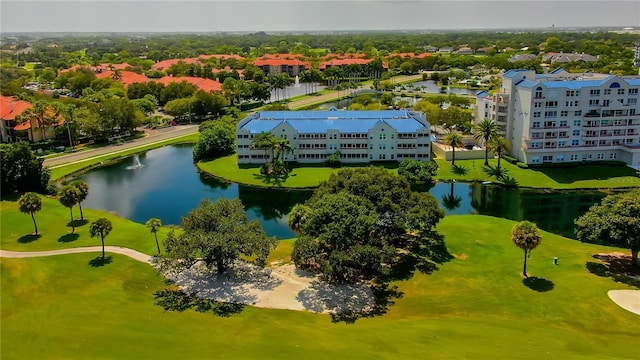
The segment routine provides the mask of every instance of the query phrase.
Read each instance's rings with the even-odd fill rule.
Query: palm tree
[[[90,236],[93,237],[100,235],[102,244],[102,260],[105,256],[104,243],[104,238],[109,234],[112,229],[112,223],[108,219],[104,218],[100,218],[90,224]]]
[[[35,230],[35,235],[38,235],[38,230],[36,221],[34,215],[37,212],[41,210],[42,206],[42,202],[39,196],[35,193],[31,192],[27,192],[20,197],[18,201],[19,207],[20,212],[30,214],[32,218]]]
[[[491,138],[488,145],[491,150],[495,151],[498,157],[497,170],[497,174],[500,175],[500,161],[502,152],[508,152],[511,146],[508,140],[503,137],[498,135]]]
[[[482,141],[483,145],[485,148],[485,160],[484,165],[488,167],[488,159],[489,143],[490,139],[498,135],[500,129],[498,125],[492,120],[488,119],[484,119],[473,127],[474,141],[478,142]]]
[[[87,183],[82,180],[77,180],[70,184],[75,187],[78,193],[77,202],[77,203],[79,207],[81,216],[81,220],[84,220],[83,212],[81,204],[87,197],[89,192],[89,188]]]
[[[271,161],[275,160],[274,157],[274,147],[277,141],[277,140],[273,134],[269,132],[262,132],[252,140],[251,145],[250,145],[252,149],[263,149],[265,152],[265,158],[268,160],[264,163],[269,163],[269,159],[267,155],[267,151],[271,149]]]
[[[452,147],[452,165],[456,166],[455,165],[455,148],[464,146],[464,142],[462,137],[459,133],[454,131],[449,134],[444,140],[445,145],[448,145]]]
[[[287,154],[291,154],[295,151],[288,139],[280,139],[275,141],[274,145],[273,145],[276,152],[275,160],[280,159],[284,162],[284,158]]]
[[[528,277],[526,271],[527,259],[533,249],[535,248],[540,244],[542,237],[536,224],[528,221],[522,221],[516,224],[515,224],[511,231],[512,240],[515,244],[515,245],[524,250],[524,259],[523,276]]]
[[[73,206],[78,203],[78,199],[80,195],[76,187],[72,186],[73,185],[68,185],[61,189],[58,194],[60,203],[64,206],[69,208],[72,228],[72,233],[76,232],[75,231],[75,225],[73,217]]]
[[[37,127],[41,128],[42,141],[45,141],[45,128],[56,123],[57,122],[58,114],[49,103],[43,100],[39,100],[34,103],[32,107],[26,109],[15,118],[18,123],[28,122],[32,125],[34,121]],[[31,129],[32,139],[35,143],[35,139],[33,135],[33,129]]]
[[[157,218],[150,218],[146,223],[147,228],[149,228],[150,232],[154,234],[157,247],[158,254],[160,254],[160,249],[157,237],[157,233],[161,227],[162,225],[161,220]]]
[[[303,226],[307,219],[308,214],[311,209],[307,206],[301,203],[294,205],[290,212],[288,216],[288,223],[292,230],[299,234],[303,234],[301,228]]]

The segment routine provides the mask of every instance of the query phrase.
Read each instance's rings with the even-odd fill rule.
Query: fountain
[[[294,85],[296,87],[300,87],[299,77],[300,76],[296,75]]]
[[[136,169],[144,167],[144,165],[140,163],[139,155],[135,154],[133,157],[133,165],[127,167],[128,170]]]

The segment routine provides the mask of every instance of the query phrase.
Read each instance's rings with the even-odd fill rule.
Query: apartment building
[[[622,161],[633,167],[640,167],[640,106],[638,102],[640,87],[640,77],[623,77],[611,75],[590,73],[571,74],[559,68],[548,74],[538,74],[529,70],[511,70],[505,73],[500,91],[491,95],[484,91],[477,94],[476,122],[486,118],[496,121],[505,137],[511,142],[511,155],[528,164],[615,160]]]
[[[278,138],[289,140],[294,149],[293,154],[286,154],[285,161],[293,161],[303,163],[323,163],[331,155],[339,151],[341,163],[366,163],[374,161],[401,161],[405,159],[412,159],[426,161],[430,160],[430,126],[423,113],[407,110],[357,111],[340,111],[333,108],[326,111],[266,111],[253,113],[236,125],[238,164],[255,163],[263,163],[270,160],[271,153],[262,149],[253,149],[251,145],[254,138],[263,132],[270,132]]]
[[[252,65],[254,65],[262,70],[266,74],[271,74],[275,75],[283,73],[293,77],[298,75],[304,71],[311,69],[311,64],[298,58],[284,57],[273,57],[265,56],[255,60]]]

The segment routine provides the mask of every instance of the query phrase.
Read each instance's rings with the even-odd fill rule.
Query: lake
[[[78,177],[89,183],[90,193],[83,205],[88,208],[107,210],[142,224],[152,217],[160,218],[165,225],[172,224],[179,225],[181,218],[198,205],[202,199],[239,198],[245,207],[248,219],[258,219],[268,235],[282,239],[294,237],[295,233],[289,228],[287,214],[295,204],[306,201],[313,193],[308,190],[281,190],[253,187],[224,182],[198,171],[192,160],[192,145],[174,145],[151,150],[106,166],[92,170]],[[477,183],[437,183],[432,186],[415,188],[421,191],[429,191],[440,203],[447,214],[472,214],[476,213],[518,220],[526,219],[537,223],[542,229],[571,236],[573,232],[573,219],[587,211],[590,206],[601,200],[604,194],[600,192],[539,191],[505,188]]]

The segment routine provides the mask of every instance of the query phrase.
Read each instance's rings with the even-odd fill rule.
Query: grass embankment
[[[585,266],[596,252],[620,250],[581,243],[547,233],[529,260],[529,274],[545,279],[546,291],[536,291],[524,285],[521,278],[522,252],[512,244],[509,233],[513,221],[476,215],[446,217],[438,227],[445,237],[448,249],[456,257],[431,275],[415,274],[411,279],[396,283],[403,294],[385,315],[357,320],[354,324],[332,323],[329,316],[303,312],[246,307],[241,313],[225,318],[195,311],[167,312],[153,304],[153,293],[167,286],[150,266],[119,255],[112,255],[113,262],[100,267],[88,265],[97,254],[76,254],[45,258],[1,259],[2,357],[8,359],[59,358],[144,358],[252,358],[271,359],[294,358],[316,359],[337,358],[388,359],[409,358],[502,358],[539,359],[544,357],[568,359],[629,359],[637,350],[637,336],[640,326],[636,316],[619,307],[606,297],[609,289],[626,289],[631,287],[590,273]],[[2,246],[27,251],[45,249],[45,238],[23,244],[16,243],[16,236],[30,232],[30,218],[23,214],[21,219],[7,218],[4,202],[2,212]],[[152,245],[153,241],[142,225],[132,224],[126,229],[121,222],[114,222],[114,230],[107,240],[111,245],[120,232],[130,241]],[[52,223],[64,213],[63,209],[47,223],[45,214],[40,215],[43,233],[53,233]],[[292,241],[283,241],[270,260],[288,256]],[[561,260],[557,267],[551,263],[555,255]],[[43,212],[49,212],[50,204],[46,203]]]
[[[633,169],[623,166],[611,166],[592,164],[578,166],[570,168],[547,168],[523,169],[505,161],[501,161],[501,167],[507,170],[507,175],[516,179],[518,186],[522,187],[556,189],[601,189],[635,187],[640,186],[640,180]],[[233,182],[256,186],[295,188],[317,187],[321,181],[329,179],[330,174],[337,172],[340,168],[334,168],[328,167],[323,164],[311,165],[302,165],[293,168],[290,174],[286,178],[276,179],[260,174],[259,165],[237,165],[237,155],[232,155],[216,159],[198,162],[198,167],[204,171],[220,178]],[[483,171],[483,160],[456,160],[459,171],[453,169],[450,162],[440,159],[436,159],[439,169],[435,179],[439,181],[449,181],[453,180],[469,182],[480,181],[488,181],[497,182],[496,177],[491,177]],[[397,163],[384,163],[390,171],[397,171]],[[346,165],[342,168],[361,166],[375,166],[379,164],[361,164],[357,165]],[[490,165],[496,167],[497,159],[490,159]]]
[[[195,133],[160,141],[122,151],[118,151],[93,157],[63,165],[52,167],[51,172],[51,180],[55,181],[82,170],[88,169],[100,164],[106,163],[149,150],[164,146],[185,143],[194,143],[198,140],[199,133]]]

